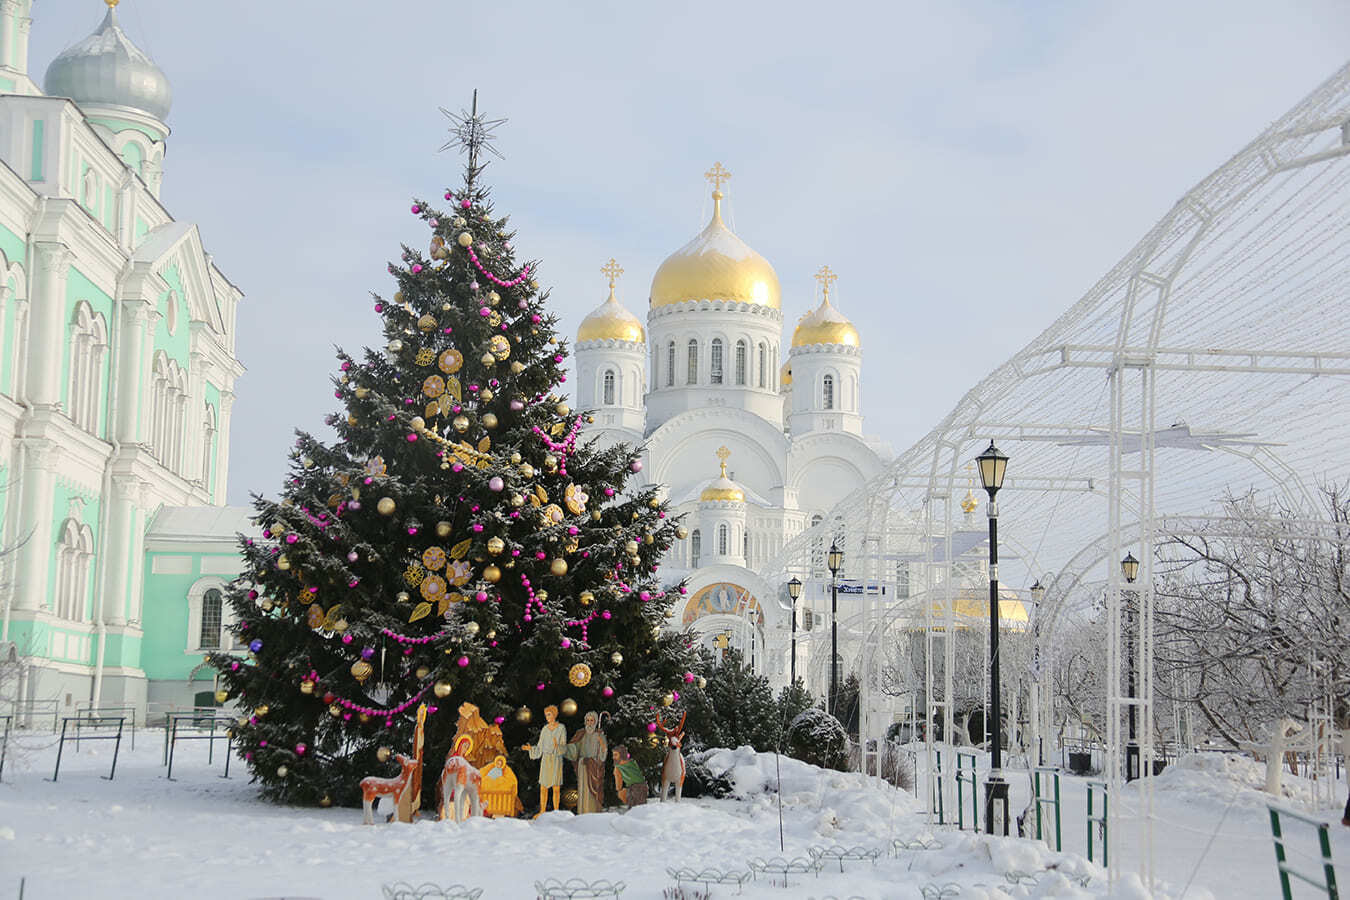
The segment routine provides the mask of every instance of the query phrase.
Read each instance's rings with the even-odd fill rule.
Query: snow
[[[26,897],[230,897],[377,898],[382,884],[397,881],[481,887],[485,897],[533,897],[536,880],[579,878],[627,883],[623,898],[660,898],[673,882],[666,869],[746,869],[749,859],[804,858],[811,847],[882,851],[875,861],[826,861],[818,874],[789,875],[790,887],[773,886],[763,873],[738,895],[747,898],[826,897],[921,898],[924,886],[963,898],[1081,898],[1107,896],[1106,872],[1075,852],[1056,853],[1036,841],[955,832],[951,827],[929,825],[916,798],[857,774],[830,771],[745,748],[709,750],[703,764],[734,786],[730,797],[691,799],[587,816],[551,812],[535,820],[486,820],[362,826],[360,809],[292,809],[261,802],[237,764],[223,780],[220,756],[208,767],[205,746],[179,744],[172,783],[164,778],[158,732],[142,730],[134,753],[124,743],[115,781],[106,781],[111,745],[87,745],[77,754],[67,745],[59,783],[48,782],[56,751],[50,736],[18,736],[0,786],[0,891],[9,897],[19,877],[26,879]],[[1277,896],[1265,808],[1247,795],[1252,773],[1242,760],[1218,763],[1203,757],[1156,781],[1159,876],[1168,884],[1151,896],[1176,897],[1224,808],[1222,840],[1213,841],[1198,883],[1218,875],[1208,890],[1192,885],[1187,898]],[[1064,778],[1066,849],[1082,850],[1082,779]],[[1126,791],[1121,855],[1127,862],[1115,897],[1150,897],[1133,869],[1128,807],[1138,799]],[[1350,841],[1337,823],[1335,851],[1343,861],[1350,853]],[[1024,773],[1012,773],[1015,804],[1025,803]],[[779,850],[778,786],[780,775],[785,850]],[[712,897],[738,896],[734,886],[711,886]],[[1168,838],[1168,821],[1189,830]]]

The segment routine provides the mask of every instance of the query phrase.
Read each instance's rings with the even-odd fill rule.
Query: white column
[[[52,502],[56,470],[61,450],[55,442],[39,438],[22,439],[25,464],[18,475],[22,493],[22,509],[16,533],[28,536],[19,551],[16,575],[14,609],[33,610],[41,608],[47,601],[49,562],[53,547],[54,528]]]
[[[215,462],[212,472],[212,482],[210,486],[211,502],[216,503],[224,502],[227,486],[230,444],[230,433],[231,411],[235,396],[233,392],[222,389],[220,393],[220,406],[217,423]]]
[[[0,4],[0,66],[18,68],[18,61],[13,51],[14,47],[14,39],[17,32],[17,21],[20,14],[19,3],[15,0],[3,0]]]
[[[31,321],[29,327],[29,347],[38,352],[28,352],[27,399],[36,406],[51,406],[61,401],[60,374],[63,348],[66,342],[64,333],[66,302],[66,288],[71,252],[62,244],[40,242],[35,245],[35,269],[31,295]]]
[[[28,63],[29,37],[32,22],[32,18],[25,14],[20,16],[17,23],[19,35],[18,44],[15,50],[15,67],[24,74],[28,74]],[[22,11],[26,13],[28,9]]]
[[[111,626],[125,625],[127,612],[131,605],[126,595],[128,583],[128,567],[136,564],[142,558],[140,529],[135,528],[135,499],[139,493],[140,481],[133,476],[113,476],[111,497],[106,498],[103,526],[105,530],[103,578],[98,594],[102,607],[102,621]]]
[[[152,346],[150,331],[153,307],[144,299],[122,300],[121,334],[114,337],[120,344],[118,358],[118,370],[113,377],[117,378],[117,395],[118,401],[117,420],[114,424],[117,440],[124,445],[144,442],[146,396],[151,387],[148,378],[150,355],[147,348]]]

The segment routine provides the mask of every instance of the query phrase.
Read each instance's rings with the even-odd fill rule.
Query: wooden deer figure
[[[396,809],[403,800],[405,793],[411,789],[414,777],[420,765],[417,760],[402,754],[396,754],[395,759],[400,765],[400,775],[392,777],[368,776],[360,781],[363,800],[364,824],[374,825],[373,813],[380,797],[389,795]]]
[[[444,765],[440,781],[439,819],[444,820],[449,815],[456,822],[464,821],[469,815],[478,816],[482,815],[480,794],[482,777],[481,772],[468,761],[467,756],[473,745],[472,739],[466,735],[460,737]]]
[[[678,802],[681,797],[686,768],[681,749],[687,712],[684,712],[678,725],[673,729],[665,726],[658,717],[658,729],[667,736],[668,750],[662,768],[660,800],[664,803],[670,786],[675,785],[674,801]]]

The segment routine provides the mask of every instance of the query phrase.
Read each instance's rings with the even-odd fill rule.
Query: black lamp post
[[[990,683],[991,717],[993,721],[990,774],[986,784],[986,833],[1006,836],[1008,832],[1009,788],[1001,773],[1001,723],[998,584],[997,553],[997,516],[996,493],[1002,486],[1007,465],[1008,457],[999,451],[991,440],[989,447],[976,459],[982,484],[989,497],[989,553],[990,667]]]
[[[796,640],[795,636],[797,624],[795,609],[797,600],[801,597],[803,583],[794,576],[788,583],[787,587],[789,597],[791,601],[791,643],[790,672],[791,684],[795,684],[796,678]]]
[[[842,564],[844,554],[833,541],[827,557],[827,564],[831,574],[831,596],[832,600],[831,609],[832,616],[830,693],[829,704],[829,712],[837,717],[836,707],[838,686],[837,619],[837,576]]]
[[[1039,698],[1039,684],[1041,676],[1040,643],[1040,628],[1041,606],[1046,590],[1038,578],[1029,590],[1032,601],[1033,641],[1033,660],[1032,667],[1035,680],[1033,687]],[[1038,765],[1044,765],[1043,737],[1040,733],[1040,723],[1036,722],[1037,742],[1037,755]]]
[[[1134,614],[1134,591],[1126,590],[1126,644],[1128,709],[1127,707],[1128,733],[1126,749],[1126,782],[1140,778],[1139,764],[1140,760],[1139,748],[1136,738],[1136,710],[1135,705],[1136,687],[1134,633],[1135,629]],[[1137,578],[1140,562],[1130,553],[1121,562],[1122,574],[1128,584],[1133,584]]]

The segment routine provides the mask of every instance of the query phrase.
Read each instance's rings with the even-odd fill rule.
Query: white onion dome
[[[759,305],[776,309],[780,308],[780,288],[777,276],[771,264],[742,240],[724,223],[721,213],[722,192],[716,188],[712,194],[714,207],[711,221],[695,238],[667,258],[658,269],[652,280],[650,303],[652,308],[694,300],[718,300]]]
[[[727,476],[726,465],[726,460],[730,455],[730,451],[725,447],[720,447],[717,453],[720,459],[720,476],[709,483],[700,494],[700,501],[720,501],[739,502],[743,503],[745,499],[744,491],[733,481]]]
[[[577,333],[577,342],[612,339],[621,341],[641,343],[645,341],[645,332],[640,320],[617,300],[615,292],[615,284],[616,274],[611,274],[608,298],[582,320]],[[609,274],[611,265],[621,274],[622,269],[617,269],[617,264],[611,259],[605,271]]]
[[[65,50],[52,61],[45,74],[43,91],[50,96],[67,97],[82,105],[119,106],[142,112],[161,121],[166,121],[171,106],[172,94],[167,75],[128,38],[119,25],[115,11],[117,0],[105,0],[109,7],[103,22],[95,33]]]
[[[860,336],[852,322],[835,308],[830,302],[829,293],[827,288],[820,306],[800,320],[793,333],[791,347],[799,347],[820,344],[842,345],[860,347]]]

